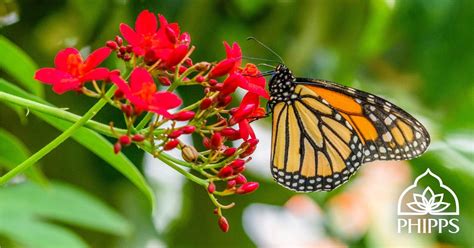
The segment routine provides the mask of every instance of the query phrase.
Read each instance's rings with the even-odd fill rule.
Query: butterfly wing
[[[414,158],[425,152],[430,142],[430,137],[425,127],[417,120],[412,116],[397,106],[388,101],[374,95],[328,81],[309,79],[296,79],[297,83],[301,84],[316,94],[324,99],[343,116],[357,132],[363,144],[363,162],[367,162],[375,160],[405,160]]]
[[[296,85],[292,102],[279,102],[273,106],[272,155],[272,174],[276,181],[287,188],[297,191],[309,192],[314,191],[329,191],[344,183],[359,167],[363,161],[363,144],[356,130],[329,103],[306,86],[302,85]]]

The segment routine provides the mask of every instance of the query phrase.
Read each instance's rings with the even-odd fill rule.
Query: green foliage
[[[57,182],[53,182],[46,187],[41,187],[32,183],[25,183],[8,187],[0,190],[0,220],[0,235],[3,236],[28,247],[50,247],[54,244],[55,247],[87,247],[86,243],[76,234],[67,228],[55,222],[81,227],[88,229],[121,236],[129,234],[131,230],[129,225],[126,220],[117,213],[97,199],[86,193],[77,189],[73,186]]]

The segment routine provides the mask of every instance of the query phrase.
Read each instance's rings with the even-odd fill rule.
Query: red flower
[[[269,99],[269,95],[265,88],[266,82],[265,78],[261,75],[261,73],[255,65],[250,63],[247,63],[245,67],[242,71],[241,73],[245,78],[246,80],[240,83],[239,86],[240,87],[248,91],[249,92],[254,93],[258,95],[267,99]]]
[[[219,77],[232,72],[236,70],[241,65],[242,57],[242,52],[240,47],[237,43],[233,43],[232,47],[230,47],[228,43],[224,41],[224,45],[226,50],[226,59],[225,59],[221,61],[210,71],[209,76],[210,78],[214,78]]]
[[[123,36],[133,48],[133,52],[138,56],[145,56],[146,61],[150,63],[161,59],[168,68],[179,63],[184,57],[187,54],[190,42],[190,37],[188,33],[184,33],[180,34],[180,29],[177,23],[173,23],[169,24],[163,15],[158,15],[160,26],[158,29],[158,22],[156,16],[147,10],[143,10],[139,15],[135,23],[135,30],[126,24],[120,24],[120,30]]]
[[[256,138],[255,134],[252,128],[251,128],[249,120],[264,116],[266,111],[263,108],[259,107],[260,103],[259,99],[259,95],[254,93],[248,92],[244,97],[238,109],[233,113],[232,117],[229,122],[230,126],[238,123],[239,127],[240,136],[243,140],[247,140],[249,136],[252,138]]]
[[[139,114],[143,111],[149,111],[154,112],[168,118],[172,117],[168,110],[179,106],[182,102],[180,98],[171,92],[156,92],[156,86],[150,74],[143,68],[136,68],[131,72],[130,85],[117,74],[119,73],[111,73],[111,81],[113,81],[124,94],[127,99],[133,104],[135,112]]]
[[[73,90],[79,92],[85,82],[95,80],[106,80],[109,76],[109,70],[105,68],[95,68],[101,63],[110,55],[111,51],[108,47],[104,47],[98,49],[90,54],[86,60],[83,60],[78,50],[74,48],[67,48],[61,51],[57,54],[54,62],[55,64],[55,68],[43,68],[36,71],[34,78],[44,83],[53,85],[53,91],[58,94],[62,94],[65,92]]]

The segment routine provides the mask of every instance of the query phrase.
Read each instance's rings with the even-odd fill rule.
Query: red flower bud
[[[121,54],[125,54],[126,52],[126,47],[124,46],[120,46],[119,49],[118,49]]]
[[[236,59],[225,59],[221,61],[216,65],[216,66],[212,68],[209,74],[210,79],[211,78],[214,78],[222,76],[228,73],[233,69],[235,65]]]
[[[127,45],[126,47],[126,51],[127,53],[131,53],[133,50],[133,46],[131,45]]]
[[[247,182],[240,186],[236,191],[237,194],[246,194],[251,193],[258,189],[259,185],[257,182]]]
[[[218,208],[215,208],[213,211],[213,213],[217,215],[218,213]]]
[[[210,79],[209,82],[209,83],[211,86],[215,86],[218,82],[218,81],[214,79]]]
[[[124,114],[128,117],[129,117],[133,115],[133,110],[131,106],[126,104],[122,104],[121,107],[121,111],[125,113]]]
[[[201,101],[200,108],[202,110],[204,110],[210,107],[211,106],[213,101],[211,101],[213,100],[209,98],[205,98]]]
[[[120,46],[122,46],[123,42],[123,40],[120,36],[116,35],[118,36],[115,36],[115,42]]]
[[[237,159],[235,160],[228,165],[230,166],[234,169],[240,168],[241,167],[245,165],[245,161],[241,159]]]
[[[247,105],[240,106],[240,107],[234,114],[230,121],[230,126],[234,125],[239,122],[245,119],[251,115],[254,110],[255,110],[256,106],[255,104],[245,104]]]
[[[201,83],[205,81],[205,77],[200,75],[196,77],[195,81],[199,83]]]
[[[131,56],[128,54],[124,54],[122,58],[124,61],[128,61],[131,60]]]
[[[192,59],[190,58],[186,58],[184,62],[185,65],[190,67],[191,66],[193,65]]]
[[[216,133],[214,133],[211,137],[211,148],[215,150],[219,149],[222,144],[222,135],[218,132]]]
[[[158,56],[154,50],[147,50],[144,56],[144,61],[147,65],[151,65],[155,63],[158,60]]]
[[[193,126],[187,125],[189,126],[185,126],[179,129],[185,134],[191,134],[197,129],[195,128],[197,127]]]
[[[107,41],[106,44],[106,46],[112,50],[117,50],[119,46],[115,41]]]
[[[178,121],[186,121],[191,119],[194,118],[195,114],[193,111],[182,111],[173,115],[172,119]]]
[[[136,142],[140,142],[144,141],[145,137],[143,135],[139,134],[136,134],[132,136],[132,140]]]
[[[176,130],[172,131],[169,135],[168,133],[168,137],[173,139],[177,138],[183,134],[183,131],[181,130]]]
[[[118,89],[117,89],[114,94],[114,97],[117,99],[122,99],[124,96],[124,92],[122,90]]]
[[[120,143],[118,142],[114,144],[114,153],[117,154],[121,151],[122,147]]]
[[[126,135],[123,135],[119,137],[119,143],[124,146],[128,146],[131,142],[131,141],[130,137]]]
[[[165,77],[159,77],[158,79],[163,86],[167,86],[171,85],[171,82],[169,78]]]
[[[210,194],[213,194],[215,191],[216,187],[214,183],[212,182],[210,182],[207,189]]]
[[[249,156],[254,153],[255,149],[256,151],[256,146],[249,146],[244,152],[239,155],[240,158],[244,158]]]
[[[206,147],[208,149],[212,148],[211,147],[211,143],[209,138],[208,137],[204,137],[203,139],[203,143],[204,147]]]
[[[179,140],[175,139],[173,139],[169,141],[164,145],[163,149],[166,151],[172,150],[173,149],[179,144]]]
[[[221,130],[222,135],[226,137],[230,137],[234,136],[239,133],[239,131],[233,128],[228,127]]]
[[[228,181],[227,182],[227,189],[231,189],[231,188],[235,187],[236,183],[236,181],[234,180],[230,180]]]
[[[250,146],[256,146],[259,142],[259,140],[255,138],[254,138],[247,140],[247,141]]]
[[[226,157],[230,157],[230,156],[234,155],[237,149],[233,147],[229,147],[231,148],[227,148],[223,153]]]
[[[243,184],[247,182],[247,180],[245,176],[241,174],[238,174],[235,179],[236,183],[239,185]]]
[[[233,174],[233,170],[232,167],[228,166],[225,166],[221,168],[217,175],[217,176],[221,178],[225,178],[231,176]]]
[[[219,102],[218,106],[220,107],[224,107],[231,103],[232,99],[233,98],[229,95],[222,98],[219,98]]]
[[[188,68],[184,66],[180,66],[179,69],[179,74],[181,74],[185,72]]]
[[[226,218],[224,216],[220,216],[218,222],[218,224],[220,228],[223,232],[228,232],[230,227],[228,222]]]

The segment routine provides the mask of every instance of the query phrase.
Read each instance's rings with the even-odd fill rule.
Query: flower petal
[[[74,54],[79,54],[79,52],[77,49],[73,48],[67,48],[58,52],[56,56],[54,61],[55,65],[56,68],[62,71],[67,71],[68,69],[68,63],[67,63],[69,55]]]
[[[155,108],[162,108],[167,110],[170,109],[175,108],[181,105],[182,101],[178,96],[170,92],[162,91],[164,92],[156,92],[153,96],[153,98],[150,105],[154,107]]]
[[[47,84],[53,84],[60,83],[62,79],[66,79],[73,78],[73,76],[68,73],[64,71],[59,70],[55,68],[43,68],[38,70],[37,70],[34,76],[35,79]]]
[[[69,79],[64,79],[60,82],[53,85],[53,91],[58,94],[62,94],[68,91],[75,90],[79,90],[82,86],[81,82],[76,78],[71,78]]]
[[[157,20],[155,15],[147,10],[143,10],[139,15],[135,23],[135,29],[138,34],[152,34],[156,32],[158,25]]]
[[[265,88],[249,82],[248,80],[244,80],[240,82],[239,86],[244,89],[251,93],[253,93],[263,97],[266,99],[269,99],[269,95]],[[247,76],[246,78],[248,78]]]
[[[82,81],[80,82],[85,82],[95,80],[107,80],[109,77],[109,70],[106,68],[98,68],[94,69],[85,74],[80,80]]]
[[[130,77],[130,88],[133,93],[139,92],[143,90],[145,84],[154,84],[154,80],[150,74],[146,69],[138,67],[133,70]]]
[[[84,64],[85,65],[84,69],[86,72],[96,67],[106,59],[111,53],[111,49],[107,47],[103,47],[101,48],[100,48],[91,53],[85,61]]]
[[[131,95],[131,91],[129,86],[125,80],[121,78],[119,73],[117,72],[119,71],[112,71],[109,76],[111,81],[115,84],[116,84],[119,89],[120,90],[127,96]]]
[[[140,45],[140,42],[142,38],[141,35],[138,34],[129,26],[127,24],[121,23],[120,26],[120,31],[122,35],[128,43],[134,47],[134,48]]]

